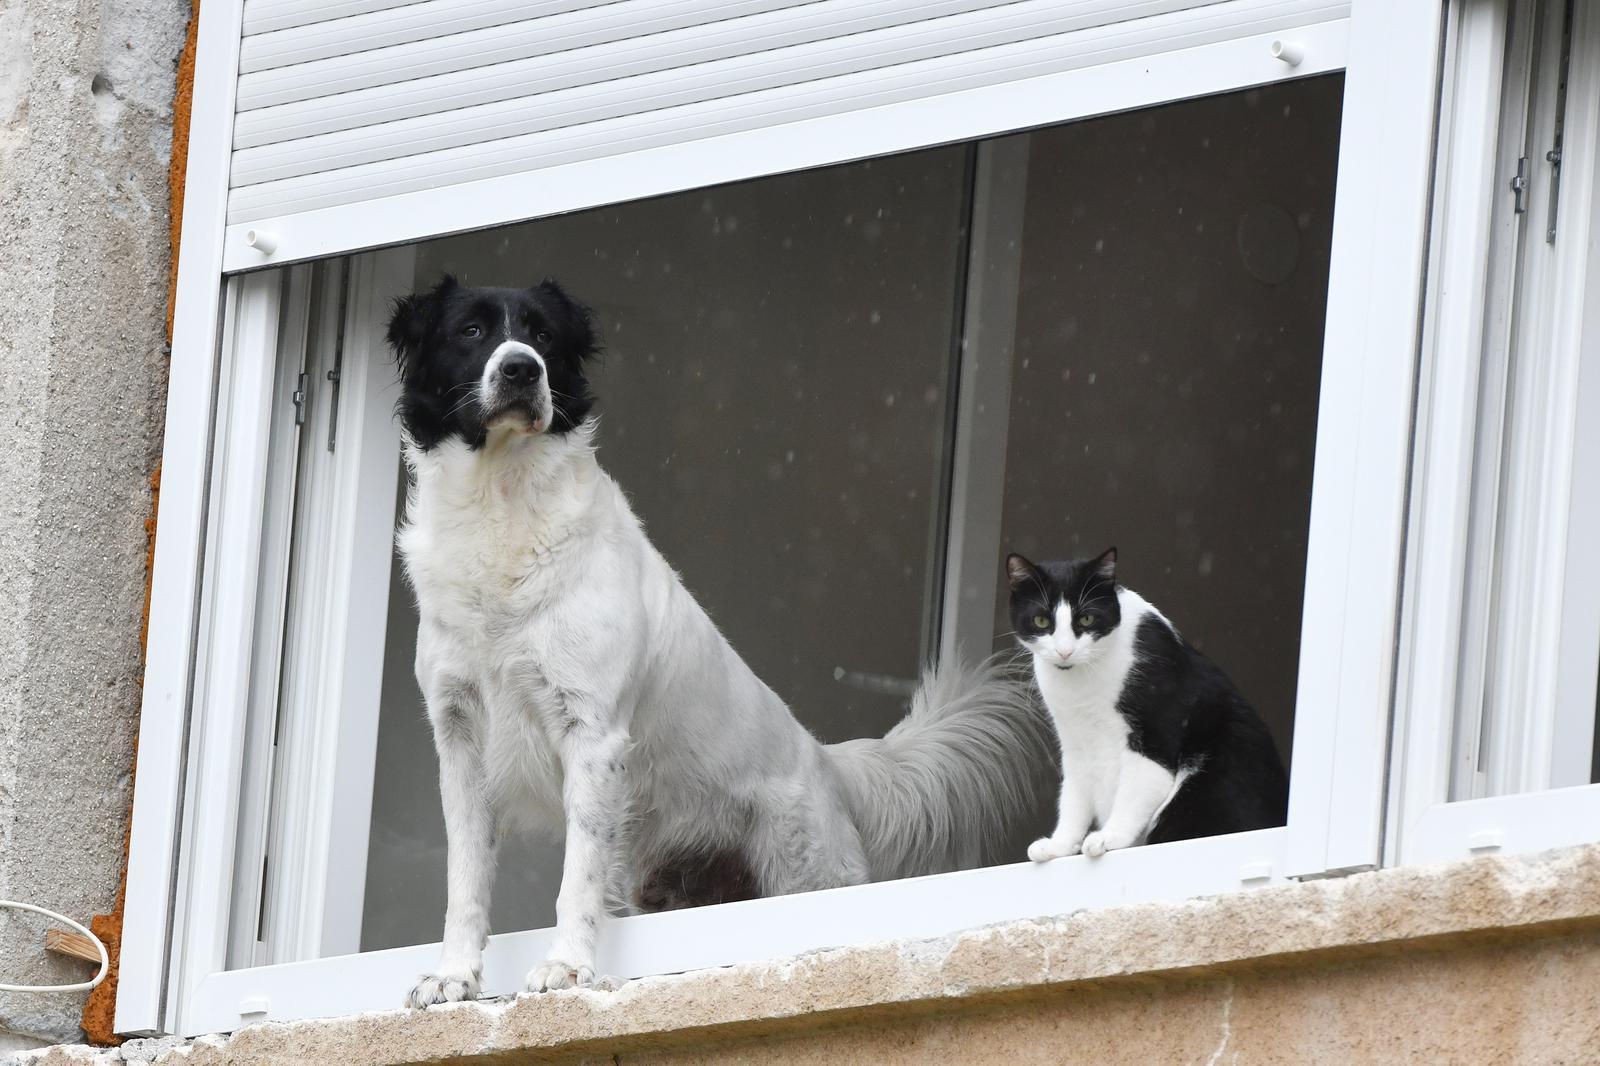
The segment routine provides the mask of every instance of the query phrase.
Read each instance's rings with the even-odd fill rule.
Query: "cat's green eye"
[[[1041,614],[1033,617],[1032,624],[1036,629],[1043,630],[1049,629],[1051,625],[1051,620],[1049,616]]]
[[[1079,616],[1078,621],[1078,625],[1082,628],[1086,629],[1092,626],[1094,620],[1094,616],[1090,614],[1084,614]]]

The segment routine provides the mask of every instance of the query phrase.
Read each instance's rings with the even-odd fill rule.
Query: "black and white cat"
[[[1095,559],[1035,564],[1014,553],[1007,558],[1012,624],[1021,644],[1032,653],[1036,683],[1055,723],[1062,752],[1064,773],[1055,832],[1032,843],[1027,854],[1036,863],[1080,853],[1096,858],[1108,850],[1283,825],[1287,817],[1287,774],[1265,725],[1223,671],[1185,641],[1171,623],[1139,594],[1116,583],[1114,547]]]

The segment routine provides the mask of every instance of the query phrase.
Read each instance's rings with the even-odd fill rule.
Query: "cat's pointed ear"
[[[1006,559],[1006,569],[1010,588],[1014,591],[1019,591],[1025,586],[1038,582],[1037,570],[1031,562],[1021,555],[1016,553],[1010,553]]]
[[[1110,547],[1094,560],[1094,571],[1100,577],[1109,581],[1114,581],[1116,576],[1117,551],[1116,547]]]

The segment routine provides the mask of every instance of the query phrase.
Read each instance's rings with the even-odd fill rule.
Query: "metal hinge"
[[[1551,164],[1551,179],[1545,241],[1552,244],[1555,240],[1559,206],[1564,136],[1564,124],[1570,67],[1572,21],[1574,5],[1573,0],[1566,0],[1558,77],[1556,105],[1553,125],[1552,146],[1545,154],[1545,160]]]
[[[1527,206],[1526,198],[1529,184],[1527,176],[1527,168],[1529,160],[1528,156],[1520,156],[1517,161],[1517,170],[1510,183],[1510,188],[1514,195],[1514,214],[1526,214]]]
[[[295,425],[300,426],[306,422],[307,401],[307,388],[310,374],[302,372],[298,375],[296,387],[292,395],[292,400],[295,411]]]

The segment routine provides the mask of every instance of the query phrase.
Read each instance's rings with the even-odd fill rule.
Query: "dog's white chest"
[[[503,484],[494,481],[475,467],[476,482],[463,471],[430,471],[408,501],[407,522],[398,540],[419,604],[418,678],[424,689],[444,683],[468,685],[477,695],[467,723],[476,735],[488,789],[501,813],[530,814],[533,820],[560,824],[562,770],[559,740],[566,727],[574,682],[592,667],[573,656],[582,635],[554,622],[574,615],[565,606],[581,596],[585,538],[573,536],[572,484],[541,487],[538,482]],[[469,459],[446,454],[427,457],[445,466]]]

